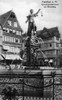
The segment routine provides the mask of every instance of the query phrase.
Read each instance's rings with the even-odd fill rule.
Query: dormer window
[[[8,20],[8,25],[11,26],[11,22],[12,21]]]
[[[15,18],[15,15],[13,14],[10,15],[11,18]]]

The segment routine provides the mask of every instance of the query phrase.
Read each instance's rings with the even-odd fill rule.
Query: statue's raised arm
[[[38,12],[39,13],[41,9],[40,9],[34,14],[33,15],[34,17],[38,16]]]
[[[25,21],[26,23],[32,21],[34,21],[33,18],[39,15],[37,14],[39,13],[41,9],[40,9],[35,13],[33,13],[33,9],[30,9],[30,14],[27,16],[27,20]]]

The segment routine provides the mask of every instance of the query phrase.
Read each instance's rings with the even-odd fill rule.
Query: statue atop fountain
[[[40,8],[35,14],[33,10],[34,9],[30,9],[30,13],[27,17],[26,24],[28,21],[28,29],[27,36],[31,37],[32,30],[34,34],[35,33],[37,28],[35,24],[34,17],[37,17],[40,10]]]
[[[31,53],[31,44],[33,43],[31,42],[32,36],[33,34],[36,34],[36,31],[37,31],[37,27],[36,28],[35,21],[34,20],[34,18],[38,16],[38,13],[39,13],[40,9],[36,13],[34,13],[33,9],[30,9],[30,14],[27,16],[26,24],[28,22],[27,39],[26,39],[26,45],[25,46],[26,46],[26,55],[27,55],[27,62],[26,62],[27,66],[30,66],[30,68],[32,67],[33,64],[32,63],[34,63],[36,61],[36,57],[33,56],[34,57],[34,62],[32,62],[32,55],[34,55],[34,52],[33,52],[33,54]],[[34,50],[33,51],[34,51]]]

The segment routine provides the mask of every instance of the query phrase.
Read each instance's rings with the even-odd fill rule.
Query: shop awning
[[[5,58],[5,59],[10,60],[23,60],[19,55],[13,54],[7,54],[2,56],[6,57]]]

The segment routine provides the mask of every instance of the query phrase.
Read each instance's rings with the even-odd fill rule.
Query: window
[[[60,53],[62,53],[62,49],[60,49]]]
[[[6,36],[6,41],[9,41],[9,36]]]
[[[13,37],[7,36],[3,36],[3,41],[9,42],[20,43],[20,39],[15,38]]]
[[[21,32],[20,31],[16,31],[17,36],[18,35],[21,35]]]
[[[10,52],[19,53],[20,51],[20,49],[16,47],[12,47],[14,46],[10,47],[10,51],[9,49]]]
[[[4,35],[3,40],[9,42],[9,38],[10,40],[9,36],[5,36]]]
[[[56,47],[59,47],[59,43],[56,43]]]
[[[10,29],[9,32],[12,33],[13,33],[12,29]]]
[[[5,28],[2,29],[4,30],[2,31],[7,32],[7,29]]]
[[[5,41],[5,36],[3,36],[3,41]]]
[[[62,44],[61,42],[61,46],[62,48]]]
[[[20,43],[22,43],[22,40],[20,38]]]
[[[14,38],[12,36],[11,38],[11,42],[14,42]]]
[[[18,43],[20,43],[20,39],[15,38],[15,42]]]
[[[18,43],[20,43],[20,39],[18,39]]]
[[[12,42],[14,42],[14,38],[12,37],[10,37],[9,41]]]
[[[59,54],[59,50],[58,51],[57,49],[56,54]]]
[[[7,33],[9,33],[9,29],[7,27]]]
[[[10,51],[13,52],[13,47],[10,47]]]
[[[15,50],[14,46],[13,48],[12,46],[12,52],[16,51]]]
[[[17,27],[17,22],[14,22],[14,27]]]
[[[6,36],[4,36],[4,41],[6,41]]]
[[[10,36],[9,40],[11,43],[12,40]]]
[[[8,20],[8,25],[11,26],[11,22],[12,21]]]
[[[50,47],[52,47],[52,44],[50,42]]]
[[[16,47],[15,48],[15,53],[19,53],[20,51],[20,49]]]
[[[20,32],[16,31],[16,34],[19,35],[19,33]]]
[[[15,39],[15,42],[18,43],[18,39]]]
[[[5,35],[4,40],[7,41],[7,37]]]
[[[45,53],[46,57],[48,55],[53,55],[54,52],[52,51],[46,51]]]
[[[0,36],[2,36],[3,32],[0,28]]]
[[[15,37],[14,39],[14,44],[15,42]]]
[[[10,51],[14,53],[15,53],[15,47],[10,47]]]
[[[21,32],[18,33],[21,35]]]
[[[15,15],[13,14],[10,15],[11,18],[15,18]]]
[[[14,31],[13,29],[13,33],[16,33],[15,29]]]
[[[1,30],[1,25],[0,28]]]
[[[3,30],[4,32],[9,33],[9,28],[5,28],[4,26]]]
[[[14,37],[4,36],[3,37],[3,41],[11,42],[15,42]]]

